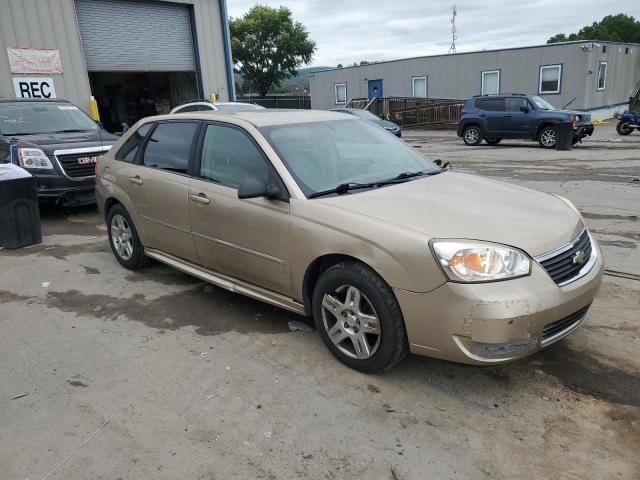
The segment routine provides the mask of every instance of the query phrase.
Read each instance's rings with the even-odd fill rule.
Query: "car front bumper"
[[[79,179],[71,179],[54,171],[50,174],[44,173],[33,173],[37,179],[38,189],[38,196],[40,200],[51,201],[69,206],[77,206],[95,203],[95,178]]]
[[[590,136],[593,134],[594,130],[594,125],[590,124],[585,124],[587,125],[581,125],[577,126],[574,130],[574,136],[576,136],[579,138],[583,138],[586,136]]]
[[[548,346],[573,332],[584,320],[599,288],[604,267],[601,251],[594,241],[597,257],[596,262],[587,274],[572,282],[561,287],[554,282],[540,264],[532,260],[532,271],[529,276],[506,281],[476,284],[468,284],[448,282],[428,293],[417,293],[399,289],[394,289],[404,316],[411,352],[417,354],[461,363],[483,365],[503,363],[527,356]]]

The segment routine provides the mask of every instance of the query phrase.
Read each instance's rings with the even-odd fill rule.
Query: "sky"
[[[451,8],[455,2],[457,9],[456,25],[458,38],[455,44],[459,52],[543,44],[555,33],[571,33],[610,14],[626,13],[640,19],[640,0],[450,0],[258,0],[260,4],[273,7],[288,6],[293,13],[294,19],[304,24],[317,45],[317,51],[310,65],[335,67],[339,62],[346,66],[362,60],[377,61],[437,54],[446,54],[451,43]],[[230,17],[240,17],[256,4],[256,0],[226,0]]]

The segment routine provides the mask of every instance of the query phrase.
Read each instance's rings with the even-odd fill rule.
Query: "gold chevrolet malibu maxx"
[[[521,358],[555,342],[574,331],[585,319],[599,286],[603,269],[602,255],[576,208],[567,199],[468,174],[445,171],[375,124],[345,114],[328,112],[256,110],[232,113],[192,113],[146,118],[131,128],[97,164],[97,200],[108,226],[110,244],[117,259],[127,269],[141,268],[149,257],[223,288],[302,314],[311,315],[328,349],[346,365],[364,372],[383,371],[400,361],[408,352],[470,364],[494,364]]]

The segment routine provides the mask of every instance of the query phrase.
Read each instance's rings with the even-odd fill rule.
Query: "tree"
[[[585,26],[576,33],[569,34],[559,33],[548,39],[547,43],[554,43],[567,41],[584,40],[594,40],[618,42],[631,43],[640,43],[640,21],[637,21],[634,17],[623,14],[605,16],[600,22],[595,22],[589,26]]]
[[[235,71],[241,74],[246,82],[262,96],[266,95],[273,87],[279,87],[284,79],[297,75],[297,66],[310,63],[316,50],[316,45],[302,24],[293,20],[291,11],[287,7],[273,8],[255,4],[242,18],[230,19],[231,48]]]

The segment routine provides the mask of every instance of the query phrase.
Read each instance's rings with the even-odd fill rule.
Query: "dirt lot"
[[[9,480],[74,479],[390,479],[389,465],[395,464],[407,480],[510,478],[561,479],[639,479],[640,467],[640,281],[607,276],[586,325],[569,338],[531,358],[502,367],[474,368],[412,356],[386,375],[368,376],[353,372],[332,359],[314,332],[291,332],[286,323],[296,316],[212,287],[158,264],[134,274],[121,268],[109,251],[103,223],[94,209],[44,211],[44,244],[0,254],[0,478]],[[404,138],[427,156],[453,162],[452,167],[564,195],[576,203],[604,250],[608,268],[640,275],[640,181],[640,133],[622,138],[608,125],[598,128],[595,137],[570,152],[545,151],[528,142],[511,142],[495,147],[467,147],[450,131],[408,131]]]

